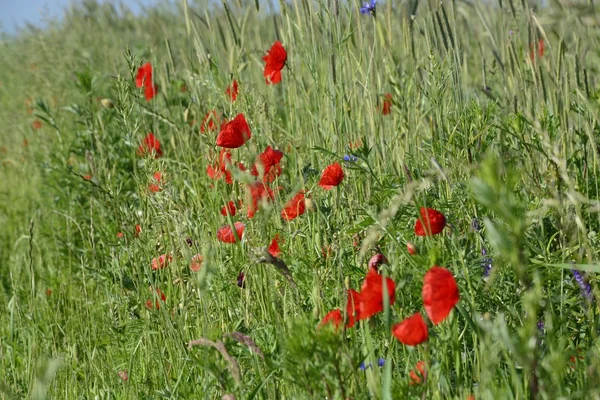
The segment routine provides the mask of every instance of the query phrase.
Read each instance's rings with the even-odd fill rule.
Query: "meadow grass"
[[[28,29],[0,41],[0,399],[222,398],[263,399],[407,399],[600,398],[600,369],[596,275],[600,248],[599,159],[599,24],[594,3],[554,1],[535,6],[528,2],[386,1],[377,5],[376,15],[361,15],[359,2],[292,0],[275,4],[229,0],[219,4],[181,1],[171,8],[159,7],[136,17],[123,8],[86,1],[44,30]],[[229,201],[247,201],[245,186],[255,178],[236,170],[233,185],[208,178],[206,170],[218,160],[217,132],[200,133],[201,120],[213,109],[230,119],[243,112],[253,137],[231,155],[249,168],[267,145],[284,152],[275,198],[249,219],[243,207],[234,218],[221,216],[220,208]],[[433,265],[445,266],[456,277],[461,299],[446,321],[430,327],[428,342],[407,348],[389,333],[393,325],[422,309],[423,274]],[[341,331],[318,325],[326,313],[345,304],[347,288],[360,289],[371,255],[382,252],[390,262],[379,270],[396,282],[395,302],[378,315]],[[262,58],[277,39],[289,54],[280,84],[266,85]],[[413,227],[423,205],[444,212],[448,225],[439,236],[416,237]],[[258,262],[276,233],[283,239],[282,256],[294,283],[271,264]],[[149,102],[135,85],[136,69],[146,61],[153,64],[157,95]],[[280,218],[283,205],[301,189],[310,197],[307,213],[288,223]],[[338,160],[347,177],[330,192],[317,186],[322,169]],[[237,220],[247,223],[242,241],[231,245],[217,242],[216,230]],[[165,154],[162,158],[140,157],[136,150],[148,132],[155,133]],[[152,258],[171,253],[173,260],[165,269],[151,270]],[[409,376],[420,359],[426,362],[426,374],[418,385]],[[224,91],[236,79],[240,85],[238,100],[232,103]],[[156,171],[163,172],[159,193],[147,190]],[[190,271],[190,259],[198,253],[204,258],[200,272]],[[391,113],[381,114],[387,93],[392,99]],[[407,241],[419,248],[417,256],[407,253]],[[237,285],[239,273],[245,273],[245,288]],[[581,270],[581,289],[572,269]]]

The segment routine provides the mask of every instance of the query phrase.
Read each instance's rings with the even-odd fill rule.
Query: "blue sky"
[[[39,27],[44,27],[44,20],[51,18],[59,18],[62,14],[62,10],[68,5],[73,3],[73,0],[0,0],[0,31],[11,34],[15,34],[17,26],[22,26],[27,22]],[[149,5],[161,2],[161,0],[125,0],[124,3],[134,11],[140,10],[140,5]]]

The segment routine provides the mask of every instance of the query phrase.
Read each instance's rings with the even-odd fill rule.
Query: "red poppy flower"
[[[91,181],[92,179],[92,175],[86,174],[88,175],[83,175],[83,179],[87,181]]]
[[[148,62],[143,65],[138,69],[136,77],[136,87],[141,88],[146,85],[151,84],[152,84],[152,67],[151,63]]]
[[[459,301],[459,292],[457,284],[451,272],[444,268],[438,266],[434,266],[424,275],[424,282],[422,290],[422,296],[426,312],[430,320],[436,325],[443,321],[449,314],[452,309]]]
[[[163,302],[167,301],[166,300],[166,296],[158,287],[156,290],[156,294],[158,298],[156,299],[154,305],[152,301],[153,300],[147,300],[146,303],[146,308],[150,310],[156,308],[157,310],[160,309],[160,303],[159,298]]]
[[[353,327],[358,320],[358,316],[360,308],[360,293],[353,289],[348,290],[347,302],[346,306],[347,320],[346,327],[348,328]]]
[[[264,183],[260,181],[255,181],[254,183],[247,185],[248,193],[248,209],[247,214],[248,218],[253,218],[259,208],[260,204],[264,201],[274,200],[274,192]]]
[[[420,210],[421,218],[417,220],[414,229],[416,236],[427,236],[434,235],[438,234],[442,232],[446,224],[446,219],[444,215],[440,212],[436,210],[430,208],[426,208],[422,207]],[[429,229],[425,229],[424,224],[427,228]]]
[[[41,128],[42,126],[42,122],[39,120],[37,119],[33,121],[32,126],[36,130]]]
[[[154,84],[148,84],[144,86],[144,95],[147,101],[150,101],[156,95],[157,91],[157,86]]]
[[[217,146],[228,148],[239,148],[251,138],[251,132],[244,115],[240,113],[232,120],[222,126],[216,141]]]
[[[407,242],[406,245],[407,250],[410,255],[414,255],[418,254],[418,248],[411,242]]]
[[[385,94],[382,107],[382,113],[383,115],[387,115],[391,113],[392,100],[392,96],[390,93],[386,93],[388,94]]]
[[[118,232],[116,236],[118,237],[116,238],[123,238],[124,236],[123,232]]]
[[[149,184],[149,190],[154,193],[161,191],[161,187],[158,185],[161,183],[162,179],[162,174],[160,171],[153,174],[153,179],[157,182]]]
[[[415,313],[414,315],[405,319],[400,323],[394,325],[392,329],[393,335],[402,343],[409,346],[415,346],[427,340],[428,336],[428,330],[424,320],[420,313]]]
[[[412,385],[416,384],[420,384],[422,381],[421,377],[425,378],[426,376],[426,366],[424,361],[419,361],[416,365],[416,370],[418,371],[412,370],[410,372],[411,381],[410,384]]]
[[[371,269],[377,269],[380,265],[388,263],[387,259],[383,254],[379,253],[372,256],[368,263],[368,267]]]
[[[337,331],[342,324],[343,320],[343,316],[341,310],[337,309],[335,309],[326,314],[325,316],[321,321],[319,325],[319,329],[320,328],[328,324],[333,324],[334,327],[336,331]]]
[[[231,216],[235,216],[236,214],[236,207],[234,202],[233,201],[229,201],[226,205],[221,208],[221,215],[225,216],[229,215]]]
[[[135,227],[135,236],[138,237],[142,230],[141,225],[137,224]]]
[[[360,320],[368,318],[384,310],[384,302],[383,281],[384,277],[378,273],[376,269],[371,268],[367,274],[363,283],[360,294],[360,304],[358,312],[358,319]],[[393,280],[389,278],[385,278],[389,303],[391,306],[395,300],[395,284]]]
[[[306,210],[305,196],[304,191],[300,191],[291,199],[285,204],[284,208],[281,213],[281,218],[287,221],[290,221],[294,219],[303,214]]]
[[[237,98],[238,94],[238,84],[237,80],[234,80],[231,86],[230,86],[226,89],[226,93],[232,102],[235,102]]]
[[[203,261],[203,256],[199,254],[197,254],[192,257],[191,262],[189,267],[192,272],[199,272],[201,268]]]
[[[277,176],[281,175],[281,168],[279,164],[284,154],[282,151],[273,149],[271,146],[268,146],[263,153],[260,154],[257,161],[251,169],[251,173],[254,177],[259,175],[259,166],[262,166],[263,174],[263,180],[267,182],[273,182]]]
[[[319,186],[326,190],[330,190],[341,183],[345,176],[341,166],[338,162],[336,162],[326,167],[322,174],[321,178],[319,182]]]
[[[153,154],[155,158],[160,158],[163,154],[159,140],[155,137],[153,133],[149,132],[138,149],[138,156],[145,156],[148,154]]]
[[[167,267],[172,260],[172,256],[169,254],[163,254],[158,257],[153,259],[151,265],[152,270],[165,269],[163,268]]]
[[[224,226],[218,229],[217,234],[217,238],[220,242],[231,244],[236,242],[236,234],[240,241],[243,237],[243,235],[245,228],[245,224],[241,222],[237,222],[234,224],[235,234],[230,225]]]
[[[265,62],[264,76],[267,84],[278,84],[281,80],[281,71],[284,67],[286,63],[287,59],[287,52],[279,41],[276,41],[272,46],[267,55],[262,58]]]
[[[201,133],[205,133],[208,131],[215,131],[220,123],[220,119],[219,116],[215,110],[212,110],[207,113],[204,118],[200,126],[200,131]]]
[[[539,39],[537,43],[537,53],[540,58],[544,56],[545,50],[545,43],[543,39]],[[530,43],[530,58],[533,62],[535,59],[535,47],[534,43]]]
[[[272,240],[272,241],[268,249],[268,252],[274,257],[279,257],[282,253],[279,246],[280,243],[283,243],[283,241],[277,233]]]
[[[136,86],[139,88],[144,88],[144,94],[147,101],[151,100],[155,96],[157,89],[156,85],[153,83],[152,74],[152,66],[150,63],[146,63],[139,68],[136,77]]]

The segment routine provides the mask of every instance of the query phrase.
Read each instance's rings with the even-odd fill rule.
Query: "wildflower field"
[[[125,7],[86,0],[44,30],[28,28],[0,39],[0,399],[600,399],[600,318],[596,274],[600,272],[600,146],[600,21],[595,3],[552,0],[535,5],[526,1],[311,0],[194,2],[183,0],[132,14]]]

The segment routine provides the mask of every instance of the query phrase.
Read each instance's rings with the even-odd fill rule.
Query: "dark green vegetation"
[[[178,4],[175,10],[152,10],[142,17],[120,16],[110,7],[89,3],[68,13],[64,22],[42,32],[23,32],[18,38],[2,40],[0,53],[0,398],[218,398],[231,392],[239,399],[413,398],[458,399],[547,398],[591,399],[600,397],[600,359],[596,272],[600,272],[600,223],[598,138],[600,49],[597,10],[593,4],[551,2],[544,8],[503,0],[499,3],[386,1],[378,6],[376,18],[359,14],[359,2],[282,2],[275,17],[251,2],[230,1],[218,6]],[[248,221],[244,209],[233,219],[247,222],[243,243],[230,246],[216,241],[216,230],[229,222],[219,211],[228,200],[245,199],[244,175],[233,186],[207,178],[206,168],[218,158],[214,132],[200,134],[199,122],[213,108],[231,117],[243,112],[252,130],[252,139],[232,155],[249,166],[268,144],[285,152],[276,200]],[[389,326],[421,309],[422,275],[435,263],[453,271],[462,294],[459,306],[445,322],[431,329],[428,343],[410,350],[391,336]],[[360,288],[369,258],[378,248],[391,262],[382,269],[397,282],[396,301],[389,310],[342,333],[316,327],[327,311],[344,304],[345,288]],[[347,176],[340,186],[327,192],[316,186],[322,168],[350,153],[349,144],[361,140],[356,164],[343,164]],[[289,51],[280,85],[265,85],[261,58],[278,38]],[[444,212],[449,225],[441,235],[416,239],[412,228],[423,204]],[[255,262],[277,232],[285,239],[282,256],[298,285],[297,291],[270,265]],[[314,209],[288,224],[278,216],[283,204],[302,187],[311,193]],[[136,69],[144,62],[152,62],[159,94],[149,103],[134,83]],[[150,130],[160,139],[165,156],[155,160],[137,156],[138,145]],[[212,347],[187,347],[188,341],[202,337],[221,342],[239,365],[239,383],[232,363]],[[409,373],[420,359],[428,363],[427,381],[421,385],[410,385]],[[249,335],[264,354],[264,358],[224,334],[235,332]],[[594,295],[586,301],[570,270],[582,269]],[[151,271],[151,259],[172,252],[174,261],[164,270]],[[158,310],[147,310],[145,302],[155,300],[152,288],[159,287],[167,298]],[[148,184],[157,170],[165,174],[162,192],[149,193]],[[240,82],[240,97],[232,104],[224,93],[234,78]],[[490,277],[483,280],[482,247],[493,261]],[[201,273],[190,272],[189,263],[195,253],[204,257]],[[385,93],[393,94],[392,113],[384,116],[380,111]],[[417,244],[420,254],[412,258],[406,251],[407,240]],[[235,284],[240,270],[246,273],[246,289]],[[481,220],[481,232],[472,228],[473,217]],[[115,108],[104,108],[100,99],[111,99]],[[379,356],[386,359],[385,368],[376,367]],[[129,371],[126,383],[118,372]],[[358,369],[363,361],[372,368]]]

